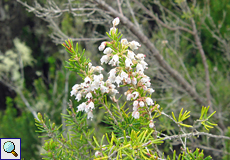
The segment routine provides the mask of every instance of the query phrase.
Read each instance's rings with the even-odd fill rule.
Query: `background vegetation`
[[[0,42],[0,113],[0,138],[22,137],[22,156],[26,159],[41,159],[40,153],[46,153],[42,147],[45,139],[37,139],[39,134],[35,132],[34,117],[37,112],[46,113],[50,119],[58,125],[66,123],[60,115],[62,113],[66,114],[67,102],[71,98],[69,93],[73,85],[82,79],[75,74],[64,69],[64,61],[70,57],[60,44],[65,40],[69,38],[79,42],[81,47],[86,49],[86,56],[90,58],[94,65],[99,65],[101,55],[97,48],[105,38],[105,33],[109,28],[114,15],[107,14],[96,4],[88,2],[84,4],[80,0],[70,1],[57,0],[53,1],[37,1],[27,0],[28,7],[18,1],[2,0],[0,4]],[[121,7],[124,15],[134,23],[148,38],[156,47],[169,65],[180,73],[196,91],[203,100],[202,104],[197,103],[179,82],[174,79],[156,60],[146,46],[142,45],[141,51],[147,55],[149,68],[146,74],[151,77],[153,87],[156,91],[153,96],[167,114],[173,111],[178,114],[181,109],[191,110],[192,116],[188,119],[188,123],[192,123],[194,118],[198,118],[202,105],[207,106],[211,104],[213,110],[217,111],[214,121],[220,125],[209,132],[213,134],[230,136],[229,120],[230,104],[230,62],[230,18],[230,0],[222,0],[188,1],[192,16],[183,11],[180,6],[181,0],[154,1],[146,0],[139,1],[143,6],[139,5],[135,0],[131,1],[122,1]],[[215,159],[229,159],[230,147],[229,141],[219,140],[203,136],[194,140],[190,143],[190,147],[204,149],[205,155],[211,155]],[[206,84],[205,69],[199,49],[192,34],[181,30],[172,30],[160,24],[159,20],[172,28],[182,26],[192,30],[190,23],[191,16],[195,21],[198,33],[206,58],[209,73],[211,98],[209,103],[206,94]],[[89,123],[90,127],[95,128],[99,138],[106,130],[107,125],[101,122],[104,113],[97,110],[98,120]],[[156,124],[163,133],[173,134],[178,132],[174,126],[162,116]],[[179,150],[182,144],[173,141],[161,147],[169,155],[173,149]],[[70,11],[70,7],[75,8],[97,7],[96,11]],[[127,26],[122,32],[131,39],[137,39]],[[118,11],[119,7],[116,1],[107,1],[108,4]],[[56,13],[52,12],[52,7],[57,10],[56,5],[64,12]],[[143,8],[145,7],[160,19],[157,20]],[[87,18],[88,14],[94,18]],[[34,11],[29,7],[35,7]],[[76,101],[73,106],[77,106]],[[66,129],[65,125],[61,129]]]

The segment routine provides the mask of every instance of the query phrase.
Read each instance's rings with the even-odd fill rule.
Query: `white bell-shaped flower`
[[[126,81],[127,84],[130,84],[131,82],[131,78],[127,78]]]
[[[137,80],[134,76],[132,79],[132,84],[136,85],[137,84]]]
[[[92,93],[90,92],[86,94],[86,98],[88,99],[92,99]]]
[[[109,55],[105,55],[101,57],[103,58],[100,59],[101,63],[101,66],[103,63],[107,64],[109,62],[110,58],[110,56]]]
[[[130,101],[131,99],[132,97],[133,99],[133,95],[132,94],[128,94],[127,96],[127,100]]]
[[[140,115],[141,114],[137,111],[132,112],[132,116],[136,119],[139,119]]]
[[[101,92],[104,93],[108,93],[108,88],[107,87],[102,85],[100,88]]]
[[[91,101],[88,105],[89,109],[92,109],[90,110],[94,109],[94,103]]]
[[[127,57],[132,60],[135,59],[134,55],[135,57],[135,53],[132,51],[130,50],[128,50]]]
[[[125,37],[124,39],[121,39],[121,43],[124,47],[124,45],[128,45],[128,41]]]
[[[112,59],[110,60],[109,64],[112,64],[110,65],[115,66],[119,64],[119,59],[118,55],[114,55]]]
[[[148,88],[147,91],[150,95],[151,94],[156,91],[151,88]]]
[[[116,17],[112,22],[113,26],[117,26],[120,22],[120,21],[119,17]]]
[[[84,111],[85,110],[86,104],[84,101],[82,104],[81,104],[77,107],[78,109],[78,111]]]
[[[116,84],[117,82],[118,88],[120,83],[121,83],[122,79],[120,76],[117,76],[115,80]]]
[[[149,126],[151,128],[153,128],[155,126],[152,120],[151,119]]]
[[[135,99],[139,96],[139,92],[136,92],[136,91],[132,93],[133,97],[133,99]]]
[[[75,99],[79,102],[80,101],[82,97],[81,93],[78,93]]]
[[[127,58],[126,58],[125,62],[125,66],[128,68],[132,68],[131,67],[133,64],[131,59]]]
[[[91,79],[88,77],[87,76],[84,80],[84,81],[86,84],[90,84],[91,83]]]
[[[109,74],[109,77],[114,76],[115,76],[116,72],[116,68],[112,69],[109,71],[110,76]]]
[[[137,102],[139,101],[134,101],[133,103],[133,107],[137,107],[139,103]]]
[[[138,43],[139,42],[133,41],[129,43],[129,47],[133,50],[138,49],[138,47],[142,46]]]
[[[146,98],[146,103],[149,105],[154,105],[153,100],[149,97]]]
[[[79,84],[75,84],[72,88],[72,91],[70,92],[72,97],[74,94],[76,96],[78,92],[79,88],[80,90],[80,85]]]
[[[136,55],[136,58],[140,60],[144,60],[145,56],[144,54],[140,53]]]
[[[137,72],[143,73],[144,72],[144,68],[143,67],[139,62],[136,67]]]
[[[109,47],[108,47],[102,52],[105,54],[110,54],[114,51]]]
[[[122,79],[122,80],[126,80],[128,78],[128,74],[126,72],[122,71],[120,75]]]
[[[92,110],[91,112],[90,110],[87,114],[87,119],[90,119],[90,117],[92,121],[93,115]]]

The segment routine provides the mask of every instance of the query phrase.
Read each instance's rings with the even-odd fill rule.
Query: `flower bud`
[[[102,145],[102,149],[103,151],[107,149],[107,147],[104,147],[107,145]]]
[[[137,84],[137,80],[134,76],[132,79],[132,84],[136,85]]]
[[[153,128],[155,126],[152,120],[151,119],[149,126],[151,128]]]
[[[117,26],[120,22],[120,20],[118,16],[117,18],[115,18],[112,22],[113,26]]]
[[[116,33],[117,29],[118,28],[113,27],[111,28],[110,29],[110,33],[109,31],[110,35],[114,35]]]
[[[89,69],[90,68],[92,67],[92,63],[90,61],[88,64]]]
[[[138,101],[134,101],[133,104],[134,107],[137,107],[138,105]]]
[[[100,46],[98,47],[99,51],[103,51],[104,50],[106,46],[106,42],[102,42]]]
[[[96,151],[95,154],[96,157],[98,157],[102,155],[102,153],[98,151]]]
[[[161,108],[160,107],[159,103],[158,105],[157,103],[157,109]]]
[[[131,83],[131,79],[129,78],[127,78],[126,81],[127,84],[130,84]]]
[[[139,105],[141,106],[139,107],[144,107],[144,102],[142,101],[140,101]]]

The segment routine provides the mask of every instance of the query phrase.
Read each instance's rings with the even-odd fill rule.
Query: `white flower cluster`
[[[88,119],[93,117],[92,109],[94,109],[94,105],[93,98],[92,94],[94,94],[96,90],[100,90],[102,94],[107,93],[111,94],[111,96],[115,96],[118,92],[114,84],[116,83],[118,87],[122,84],[122,85],[126,85],[130,88],[125,93],[126,97],[128,101],[133,101],[133,111],[132,116],[137,120],[140,116],[140,108],[154,105],[153,100],[149,97],[144,96],[147,94],[151,95],[154,91],[151,87],[150,78],[144,74],[144,70],[148,68],[148,64],[144,61],[145,55],[141,53],[135,54],[133,50],[137,50],[141,46],[138,42],[134,41],[128,42],[128,39],[121,39],[120,43],[121,45],[121,50],[119,51],[112,47],[111,46],[112,42],[102,42],[100,46],[98,47],[99,51],[103,51],[104,54],[100,60],[102,65],[104,63],[115,67],[108,72],[109,76],[106,82],[103,81],[103,74],[95,75],[94,74],[90,77],[86,77],[83,83],[74,85],[71,92],[71,96],[75,95],[77,100],[80,101],[83,96],[89,100],[83,103],[78,106],[78,111],[85,111],[88,115]],[[115,28],[120,22],[119,18],[115,18],[112,22],[113,26],[110,30],[110,35],[113,36],[117,33],[117,28]],[[101,73],[102,67],[95,67],[89,64],[90,72],[92,73],[97,72]]]
[[[116,68],[111,69],[108,81],[111,83],[117,83],[118,88],[120,84],[124,84],[123,85],[127,84],[133,86],[124,94],[127,96],[127,100],[135,100],[133,103],[133,111],[132,116],[137,119],[138,119],[140,115],[139,111],[139,107],[149,106],[154,105],[153,100],[149,97],[141,97],[137,89],[144,88],[142,89],[151,95],[154,91],[152,88],[148,88],[151,86],[150,79],[149,77],[144,74],[144,70],[148,68],[147,66],[148,64],[144,61],[145,57],[145,55],[141,53],[136,54],[135,55],[134,50],[136,50],[141,46],[138,42],[134,41],[128,42],[128,40],[126,39],[121,39],[121,43],[123,49],[128,47],[132,50],[127,49],[124,54],[115,54],[116,52],[112,49],[109,47],[105,48],[106,46],[106,42],[102,42],[100,46],[99,45],[99,50],[104,52],[102,53],[106,54],[101,58],[101,64],[105,63],[116,67]],[[114,28],[119,24],[120,21],[119,18],[115,18],[112,23],[113,23],[113,26],[110,30],[110,35],[114,34],[114,32],[118,29]],[[118,69],[120,62],[122,61],[121,58],[126,60],[125,61],[125,68],[122,69]],[[115,74],[118,73],[117,75]]]
[[[107,83],[103,81],[103,76],[100,72],[104,69],[100,66],[94,67],[90,62],[88,65],[90,69],[89,73],[90,72],[94,73],[96,72],[100,73],[99,75],[93,74],[92,73],[92,77],[87,77],[84,79],[84,83],[78,84],[76,84],[72,87],[71,96],[76,96],[75,100],[80,101],[84,96],[87,100],[87,102],[84,102],[79,105],[77,111],[84,111],[87,113],[87,117],[88,119],[93,118],[93,114],[92,111],[94,109],[93,94],[97,93],[95,91],[99,89],[100,89],[101,93],[111,93],[109,94],[114,95],[119,92],[113,88],[116,86],[110,83]]]

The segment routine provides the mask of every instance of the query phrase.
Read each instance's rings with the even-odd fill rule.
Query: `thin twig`
[[[128,7],[133,19],[135,24],[137,27],[138,28],[140,29],[139,23],[138,23],[134,14],[134,12],[131,6],[130,7],[130,3],[129,0],[127,0],[126,3],[127,3],[127,7]]]
[[[62,114],[65,114],[66,116],[67,112],[67,101],[68,95],[69,81],[70,71],[66,71],[68,70],[66,69],[65,77],[65,81],[64,96],[62,102]],[[67,135],[66,125],[64,116],[62,116],[62,122],[63,126],[62,124],[62,129],[64,132],[63,131],[63,136],[66,137]]]
[[[219,139],[223,139],[230,140],[230,137],[225,136],[221,135],[214,135],[209,133],[201,132],[198,132],[194,133],[189,133],[178,135],[176,135],[164,137],[163,141],[164,139],[164,141],[167,140],[176,139],[180,137],[178,136],[183,137],[187,137],[187,138],[195,136],[199,136],[204,135],[210,137]]]
[[[120,0],[117,0],[117,2],[120,14],[124,15],[123,14],[121,6]]]
[[[16,90],[16,91],[20,96],[26,106],[33,115],[38,121],[40,121],[37,116],[37,114],[33,108],[32,108],[27,100],[24,95],[21,91],[22,90]]]
[[[138,4],[138,6],[140,6],[145,12],[146,13],[155,20],[157,20],[155,21],[164,27],[168,29],[173,31],[180,30],[187,32],[193,35],[194,34],[193,31],[190,30],[186,28],[180,26],[176,27],[172,28],[174,27],[171,27],[162,21],[150,11],[146,8],[143,4],[136,0],[131,0]]]
[[[118,122],[115,117],[114,117],[112,113],[109,109],[107,105],[103,102],[100,103],[105,107],[107,111],[110,115],[114,121],[117,126],[118,126]]]

